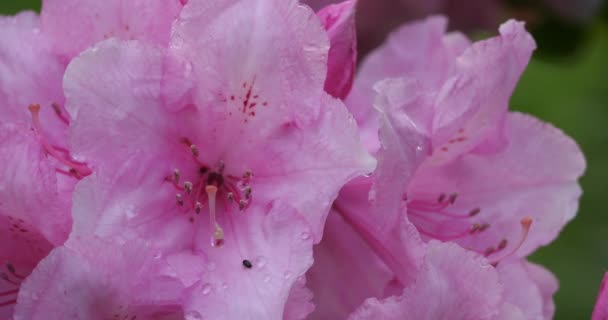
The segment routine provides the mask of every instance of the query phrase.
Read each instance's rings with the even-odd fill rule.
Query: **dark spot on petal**
[[[253,267],[252,263],[248,260],[243,260],[242,263],[245,268],[250,269]]]

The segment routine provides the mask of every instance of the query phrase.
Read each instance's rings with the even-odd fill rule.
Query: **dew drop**
[[[266,258],[260,256],[255,259],[255,264],[253,264],[259,268],[260,268],[264,267],[266,263]]]
[[[160,252],[158,252],[154,254],[153,258],[157,260],[161,258],[162,257],[162,253]]]
[[[301,234],[301,238],[302,240],[306,240],[310,239],[311,236],[309,232],[302,232]]]
[[[184,320],[201,320],[203,319],[200,313],[197,311],[196,311],[193,310],[186,313],[184,318],[186,319]]]
[[[210,293],[212,288],[210,284],[204,284],[201,289],[202,294],[205,295],[209,294]]]
[[[262,280],[266,283],[269,283],[271,279],[272,278],[268,275]]]
[[[125,209],[125,213],[128,220],[129,218],[129,220],[134,218],[139,214],[134,206],[127,206]]]

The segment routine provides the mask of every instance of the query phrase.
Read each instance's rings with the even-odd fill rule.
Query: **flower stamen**
[[[86,165],[86,164],[72,160],[67,154],[61,154],[63,153],[67,153],[67,150],[57,148],[50,144],[46,137],[42,128],[39,115],[40,109],[40,105],[36,104],[31,104],[28,108],[31,114],[34,127],[38,135],[40,141],[47,154],[51,156],[69,168],[69,171],[62,170],[60,173],[68,173],[78,179],[81,179],[91,174],[93,172]]]
[[[222,229],[217,222],[216,217],[216,196],[218,189],[215,185],[211,185],[206,186],[206,191],[208,198],[209,208],[210,226],[215,229],[213,235],[213,240],[212,242],[213,246],[219,246],[223,245],[224,239],[224,234]]]
[[[533,221],[531,217],[526,217],[521,219],[520,223],[522,228],[522,233],[518,242],[510,251],[499,257],[495,257],[490,260],[492,265],[497,265],[501,261],[515,254],[521,247],[523,245],[529,234],[531,227]],[[507,245],[507,240],[503,239],[499,244],[499,248],[505,249]]]

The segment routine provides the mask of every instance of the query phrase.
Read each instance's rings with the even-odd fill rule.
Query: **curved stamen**
[[[527,238],[529,234],[531,227],[533,221],[531,217],[524,217],[520,222],[522,229],[522,233],[520,238],[518,242],[510,251],[499,257],[495,257],[490,260],[491,264],[496,265],[501,261],[515,254],[521,247]],[[499,246],[506,247],[507,243],[504,239]]]
[[[59,151],[50,144],[45,135],[40,122],[39,113],[40,109],[40,105],[34,104],[28,107],[31,114],[34,127],[38,134],[39,139],[46,152],[54,158],[68,167],[72,169],[76,172],[79,177],[84,177],[89,175],[93,172],[84,164],[68,159],[61,154],[62,151]]]
[[[52,103],[51,106],[57,116],[64,124],[69,125],[70,123],[69,119],[65,116],[61,110],[60,106],[56,103]]]

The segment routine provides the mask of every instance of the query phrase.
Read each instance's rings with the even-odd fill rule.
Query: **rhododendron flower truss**
[[[68,110],[73,118],[72,144],[75,155],[89,159],[96,172],[76,187],[73,236],[92,234],[126,241],[136,235],[150,242],[165,255],[188,254],[202,262],[188,265],[198,271],[205,280],[197,284],[191,303],[215,319],[234,319],[245,315],[270,319],[280,319],[291,286],[311,264],[311,243],[320,238],[325,217],[341,186],[350,179],[373,170],[374,162],[359,143],[356,125],[341,102],[330,97],[323,90],[327,67],[328,42],[325,31],[311,10],[292,1],[221,1],[189,1],[175,25],[169,51],[136,41],[109,40],[84,53],[69,66],[64,83]],[[187,66],[183,73],[164,69],[168,62],[172,67]],[[183,90],[166,89],[176,83],[186,84]],[[242,303],[228,297],[230,292],[243,297]],[[238,303],[240,308],[229,308],[225,303]],[[188,101],[179,106],[175,101]]]
[[[16,308],[14,320],[57,319],[166,319],[184,319],[185,312],[181,306],[182,296],[185,292],[182,283],[171,274],[171,270],[167,262],[140,241],[133,240],[125,244],[118,244],[95,238],[71,239],[66,245],[55,249],[43,260],[23,285],[19,295],[19,303]]]
[[[42,257],[46,256],[53,247],[61,244],[66,240],[72,224],[70,213],[71,194],[75,184],[92,172],[87,164],[73,157],[68,140],[68,129],[71,120],[64,108],[65,101],[62,88],[62,78],[68,62],[83,49],[106,37],[113,36],[142,39],[150,42],[167,43],[171,22],[176,16],[182,5],[179,1],[164,1],[157,6],[142,7],[143,2],[123,1],[105,1],[102,6],[99,1],[57,1],[49,0],[44,2],[41,18],[31,12],[25,12],[12,17],[0,17],[0,147],[0,158],[3,170],[0,174],[0,238],[3,244],[0,250],[1,275],[0,284],[0,319],[11,317],[18,291],[23,281]],[[131,28],[131,32],[114,32],[122,28]],[[117,12],[121,13],[121,21],[116,20]]]
[[[577,145],[560,131],[529,116],[507,112],[510,95],[534,48],[534,42],[521,23],[510,21],[501,26],[499,36],[470,45],[462,36],[451,34],[444,37],[445,21],[439,18],[431,18],[425,21],[405,26],[392,35],[386,46],[373,53],[363,67],[358,81],[369,83],[374,79],[399,76],[376,85],[380,92],[375,105],[382,110],[384,126],[380,132],[392,130],[378,141],[385,146],[379,152],[380,161],[376,186],[394,181],[400,188],[391,188],[390,193],[401,192],[401,206],[423,237],[455,242],[498,259],[522,242],[516,256],[525,256],[539,246],[549,243],[576,212],[581,191],[577,181],[584,171],[585,161]],[[422,52],[434,52],[433,58],[438,64],[426,75],[418,66],[429,58]],[[412,54],[407,56],[398,55],[400,43],[407,44],[419,43],[422,48],[409,47]],[[356,83],[353,94],[360,93],[362,99],[371,99]],[[415,172],[402,170],[405,163],[415,166]],[[348,104],[359,111],[364,105]],[[416,154],[410,155],[415,145],[418,150]],[[382,195],[377,189],[374,194]]]
[[[432,18],[427,21],[405,26],[391,37],[386,47],[382,47],[365,62],[351,94],[366,98],[358,81],[368,83],[389,78],[376,84],[377,96],[374,103],[378,112],[362,130],[378,126],[378,168],[371,177],[359,179],[348,184],[334,204],[334,212],[343,222],[344,227],[330,218],[325,234],[334,234],[320,245],[315,255],[316,263],[308,277],[310,285],[317,293],[320,284],[326,283],[321,266],[336,263],[337,257],[346,257],[352,271],[365,270],[366,277],[350,275],[349,279],[365,279],[355,283],[346,301],[350,307],[341,306],[341,311],[354,309],[368,293],[379,298],[396,295],[401,287],[406,297],[419,285],[417,278],[428,253],[427,241],[457,242],[462,247],[486,259],[505,278],[512,277],[519,260],[540,246],[549,243],[576,212],[581,191],[577,181],[585,167],[584,159],[577,145],[560,131],[526,115],[507,112],[509,97],[534,48],[533,41],[521,23],[510,21],[500,27],[500,36],[472,44],[460,35],[444,36],[445,20]],[[550,297],[557,287],[551,275],[532,267],[517,277],[531,277],[536,284],[520,288],[522,292],[528,290],[530,299],[518,299],[507,286],[514,281],[506,281],[501,304],[493,306],[497,314],[486,313],[471,317],[490,318],[503,313],[552,316]],[[362,243],[356,258],[335,248],[341,243]],[[324,309],[335,318],[345,316],[330,313],[336,308],[322,305],[333,293],[325,293],[318,310],[320,319],[325,317]],[[388,287],[364,288],[377,281],[366,280],[392,278]],[[362,261],[373,261],[380,266],[375,271],[355,265]],[[373,114],[371,110],[362,110],[366,104],[353,105],[350,97],[348,106],[363,114]],[[349,229],[360,237],[360,241],[339,239]],[[410,310],[405,298],[398,302],[402,312]],[[370,133],[366,142],[373,149],[374,135]],[[424,61],[430,57],[423,52],[430,52],[437,65]],[[432,65],[425,74],[418,66]],[[375,68],[367,67],[366,63],[373,63]],[[517,308],[502,306],[505,302]],[[372,255],[364,260],[357,257]],[[411,55],[398,55],[401,51]]]

